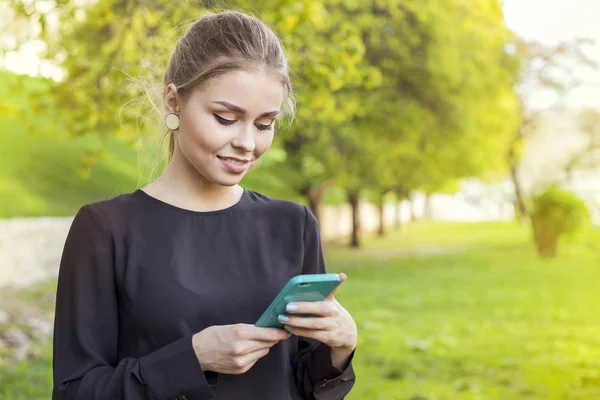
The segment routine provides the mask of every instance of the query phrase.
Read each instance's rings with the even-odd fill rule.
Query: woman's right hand
[[[192,343],[197,357],[203,370],[226,374],[242,374],[249,370],[258,360],[268,354],[270,348],[280,341],[288,338],[288,332],[282,329],[272,328],[261,328],[247,324],[234,324],[236,325],[213,326],[207,328],[193,336]]]

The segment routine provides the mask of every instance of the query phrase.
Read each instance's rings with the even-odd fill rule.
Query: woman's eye
[[[236,123],[238,121],[236,120],[230,120],[222,117],[217,114],[213,114],[213,115],[217,121],[221,124],[226,126],[230,126]],[[272,123],[267,125],[263,124],[255,124],[256,128],[262,131],[267,130],[272,130],[274,127],[274,120]]]
[[[223,125],[229,126],[234,124],[236,121],[223,118],[216,114],[213,114],[213,115],[218,122]]]
[[[272,130],[274,126],[274,122],[268,125],[258,124],[255,125],[258,129],[262,131],[265,130]]]

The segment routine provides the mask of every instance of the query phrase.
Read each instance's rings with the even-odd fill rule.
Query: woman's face
[[[179,160],[189,164],[210,183],[226,186],[236,185],[270,147],[274,136],[274,123],[282,105],[284,93],[280,76],[276,71],[265,69],[249,69],[229,72],[215,78],[193,92],[184,104],[179,106],[180,126],[177,132],[178,142],[173,160]]]

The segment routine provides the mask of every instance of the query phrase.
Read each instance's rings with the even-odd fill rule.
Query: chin
[[[218,169],[212,171],[208,179],[213,183],[221,186],[230,187],[238,185],[249,172],[253,169],[254,165],[252,163],[249,168],[241,174],[234,174],[224,170],[221,168],[220,164]]]
[[[227,187],[231,187],[235,186],[241,182],[241,180],[237,180],[233,181],[220,181],[214,182],[217,184],[221,186]]]
[[[221,186],[230,187],[232,187],[238,185],[246,174],[239,176],[223,176],[220,174],[218,174],[222,176],[216,176],[211,179],[212,182]]]

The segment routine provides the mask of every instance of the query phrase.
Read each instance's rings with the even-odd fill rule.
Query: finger
[[[239,344],[234,345],[233,354],[236,355],[244,355],[252,353],[259,350],[268,349],[280,342],[278,341],[268,341],[252,340],[250,341],[246,341]],[[289,332],[284,330],[286,339],[288,338]]]
[[[269,342],[275,342],[287,339],[288,335],[286,331],[282,329],[276,328],[267,328],[257,327],[253,325],[244,325],[243,329],[240,333],[240,338],[249,340],[253,340]]]
[[[288,325],[294,327],[310,329],[317,330],[328,330],[332,329],[335,325],[331,318],[327,318],[319,317],[315,318],[311,317],[300,317],[296,316],[280,315],[279,319],[283,324]]]
[[[339,272],[340,282],[334,289],[327,297],[326,299],[328,300],[332,300],[333,299],[335,294],[343,282],[347,279],[347,275],[344,273],[340,273]]]
[[[256,363],[256,361],[268,354],[270,349],[266,348],[267,349],[261,349],[244,355],[236,358],[234,361],[235,366],[239,368],[244,372],[248,370],[252,366]]]
[[[286,330],[293,334],[297,336],[314,339],[322,343],[327,344],[327,339],[331,332],[323,330],[316,330],[304,328],[294,327],[286,325]]]
[[[289,303],[286,308],[287,313],[300,314],[310,314],[310,315],[326,317],[335,315],[335,304],[329,301],[318,301],[314,302],[297,302]]]
[[[288,332],[282,329],[276,328],[257,328],[258,330],[256,340],[267,342],[278,342],[284,340],[288,338]]]

